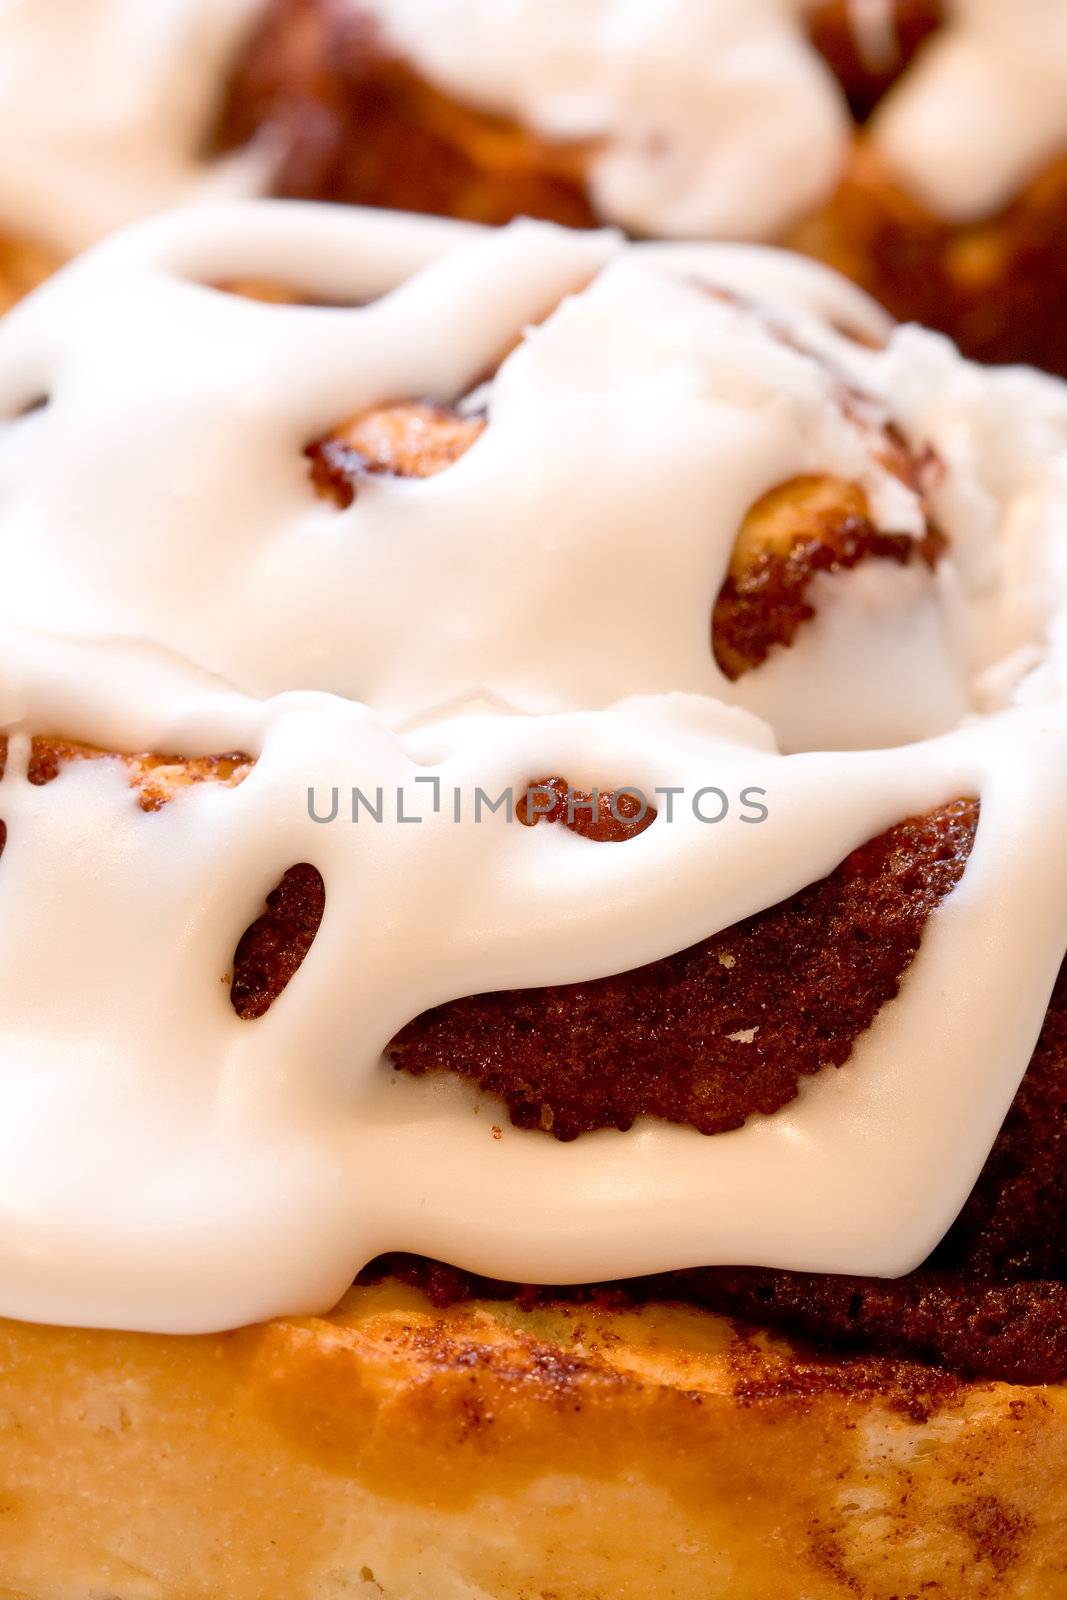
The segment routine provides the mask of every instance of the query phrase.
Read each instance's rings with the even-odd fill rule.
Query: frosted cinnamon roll
[[[1067,280],[1064,275],[1067,43],[1057,0],[1006,6],[996,0],[800,0],[626,8],[607,0],[569,7],[500,7],[469,0],[442,6],[407,0],[269,0],[229,77],[220,129],[224,146],[241,145],[267,126],[283,155],[271,181],[275,193],[431,210],[497,223],[522,212],[570,223],[611,222],[643,236],[710,236],[784,241],[821,257],[871,289],[897,317],[945,329],[978,360],[1030,362],[1067,371]]]
[[[772,1577],[786,1600],[951,1591],[962,1566],[975,1593],[1021,1598],[1056,1583],[1067,1467],[1063,1133],[1067,829],[1067,600],[1060,547],[1067,508],[1067,391],[1051,377],[971,366],[941,336],[893,325],[860,291],[816,264],[755,246],[644,245],[527,222],[503,228],[264,201],[185,209],[113,237],[35,291],[0,323],[0,1200],[0,1469],[12,1485],[2,1576],[16,1593],[155,1595],[380,1592],[397,1599],[637,1592],[764,1600]]]
[[[206,148],[222,84],[256,14],[256,0],[155,0],[148,6],[110,0],[7,0],[0,10],[0,296],[12,300],[60,262],[113,229],[144,214],[211,195],[254,193],[268,181],[271,164],[256,153],[218,160]]]
[[[261,193],[426,211],[497,224],[523,214],[583,227],[607,222],[643,237],[715,237],[787,243],[823,258],[873,291],[897,317],[946,329],[972,357],[1067,369],[1064,227],[1067,49],[1058,0],[737,0],[625,6],[614,0],[502,7],[476,0],[169,0],[146,11],[117,0],[10,0],[0,17],[0,97],[7,133],[0,157],[0,230],[63,256],[138,214],[217,193]]]

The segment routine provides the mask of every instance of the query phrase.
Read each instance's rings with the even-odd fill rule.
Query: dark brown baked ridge
[[[633,971],[585,983],[469,996],[427,1011],[407,1025],[387,1047],[395,1068],[415,1075],[444,1070],[466,1077],[503,1100],[516,1126],[545,1130],[564,1140],[601,1127],[628,1129],[641,1114],[683,1123],[710,1135],[738,1127],[754,1112],[773,1113],[794,1098],[801,1078],[847,1061],[856,1039],[894,995],[917,950],[928,914],[960,880],[979,820],[977,801],[960,799],[923,817],[908,819],[851,853],[830,875],[784,902],[679,953]]]
[[[389,1257],[371,1265],[366,1276],[396,1275],[418,1284],[438,1305],[469,1297],[508,1296],[525,1303],[590,1299],[624,1304],[677,1299],[813,1341],[824,1354],[827,1347],[921,1360],[964,1377],[986,1377],[1021,1383],[1059,1383],[1067,1378],[1067,965],[1064,960],[1030,1065],[978,1180],[956,1223],[922,1268],[898,1280],[796,1273],[754,1268],[699,1268],[613,1283],[548,1288],[491,1281],[416,1257]]]
[[[977,1184],[952,1229],[931,1260],[935,1266],[964,1269],[981,1277],[1009,1280],[1053,1278],[1067,1280],[1067,958],[1057,980],[1033,1057]]]
[[[282,153],[272,191],[282,197],[326,200],[443,214],[488,223],[501,223],[522,214],[582,227],[596,225],[582,179],[584,149],[546,142],[513,122],[466,107],[435,90],[387,47],[373,22],[348,0],[268,0],[227,84],[212,144],[222,150],[239,147],[267,129]]]

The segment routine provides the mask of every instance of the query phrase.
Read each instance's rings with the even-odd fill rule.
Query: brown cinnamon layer
[[[1067,369],[1067,156],[1036,173],[1013,201],[998,214],[968,226],[951,225],[929,213],[892,181],[872,148],[860,142],[840,188],[825,208],[799,227],[787,243],[817,257],[861,284],[902,321],[916,321],[949,333],[968,357],[987,362],[1028,362],[1063,376]]]
[[[633,971],[585,983],[465,997],[426,1012],[405,1027],[388,1046],[395,1067],[414,1075],[443,1069],[470,1079],[505,1102],[516,1126],[546,1130],[562,1140],[601,1127],[629,1128],[640,1115],[656,1116],[712,1134],[738,1127],[754,1112],[772,1113],[795,1097],[800,1079],[847,1060],[856,1039],[892,997],[917,950],[927,916],[962,876],[977,824],[978,802],[961,799],[924,817],[909,819],[851,853],[831,875],[780,904],[677,954]]]
[[[614,1114],[669,1113],[669,1080],[689,1068],[688,1099],[705,1128],[790,1099],[806,1062],[843,1060],[881,992],[888,998],[918,943],[927,914],[961,876],[977,823],[977,802],[961,801],[923,818],[908,820],[852,854],[831,876],[779,906],[675,958],[599,983],[462,1000],[417,1020],[393,1043],[396,1053],[446,1041],[459,1057],[453,1070],[476,1067],[480,1081],[515,1101],[520,1123],[572,1137],[610,1105]],[[959,1219],[923,1269],[897,1281],[743,1269],[700,1268],[627,1282],[557,1290],[488,1283],[434,1263],[402,1260],[386,1268],[418,1281],[438,1302],[478,1294],[514,1295],[522,1299],[683,1300],[836,1347],[931,1362],[963,1375],[988,1375],[1025,1383],[1063,1381],[1067,1367],[1067,962],[1052,997],[1033,1059],[978,1182]],[[232,1002],[242,1018],[261,1016],[297,970],[317,932],[326,894],[320,875],[306,864],[289,869],[237,947]],[[144,753],[122,756],[70,741],[38,736],[31,744],[30,782],[50,784],[68,762],[120,760],[143,810],[154,811],[192,783],[241,783],[253,764],[244,754],[191,758]],[[621,821],[577,810],[575,831],[589,840],[626,841],[648,825],[618,796]],[[728,1033],[756,1001],[766,1010],[752,1037],[729,1040],[730,1059],[716,1051],[697,1062],[696,1034]],[[567,825],[563,779],[534,783],[543,826]],[[641,1077],[617,1069],[640,1050],[660,1068]],[[570,1066],[558,1071],[560,1036],[569,1040]],[[502,1074],[498,1084],[481,1077],[484,1062]],[[781,992],[782,1015],[767,1003]],[[0,777],[8,743],[0,737]],[[589,1051],[596,1071],[582,1071]],[[664,1019],[680,1031],[668,1039]]]
[[[457,1072],[502,1098],[518,1126],[539,1128],[565,1140],[599,1127],[627,1128],[641,1115],[657,1116],[710,1134],[738,1127],[754,1112],[772,1113],[795,1097],[800,1079],[847,1060],[855,1040],[894,995],[917,950],[928,915],[961,878],[977,827],[978,802],[961,799],[923,817],[908,819],[854,851],[830,875],[787,900],[682,952],[628,973],[584,983],[466,997],[428,1011],[408,1024],[387,1047],[396,1067],[417,1076],[436,1069]],[[309,950],[323,914],[326,887],[314,866],[302,862],[288,869],[236,949],[232,1001],[242,1018],[260,1017],[289,982]],[[121,755],[57,738],[34,737],[28,769],[29,782],[47,785],[68,763],[95,760],[121,761],[143,810],[155,811],[183,787],[207,781],[238,785],[254,765],[244,754],[191,758],[142,753]],[[530,801],[521,801],[517,823],[568,827],[588,844],[626,844],[656,822],[637,795],[604,787],[596,802],[558,777],[530,779]]]
[[[438,92],[390,50],[371,20],[348,0],[269,0],[227,86],[215,141],[223,149],[238,147],[268,128],[283,154],[273,191],[283,197],[319,199],[444,214],[489,223],[500,223],[522,214],[579,226],[595,225],[582,178],[583,149],[545,141],[511,121],[467,107]]]
[[[837,1348],[922,1360],[964,1376],[985,1376],[1020,1383],[1062,1383],[1067,1374],[1067,960],[1057,981],[1031,1063],[978,1181],[957,1222],[923,1268],[899,1280],[793,1273],[753,1268],[701,1268],[615,1283],[562,1288],[542,1288],[485,1280],[421,1258],[389,1257],[367,1270],[370,1278],[389,1273],[419,1284],[439,1305],[476,1295],[512,1296],[524,1304],[585,1299],[619,1305],[677,1299],[813,1340],[820,1349]]]
[[[923,539],[879,529],[870,516],[866,495],[858,485],[830,477],[810,475],[789,480],[764,494],[746,514],[736,541],[727,574],[714,606],[712,617],[712,645],[716,662],[731,681],[762,663],[776,645],[790,646],[802,626],[817,615],[810,599],[812,582],[819,573],[830,574],[851,570],[863,562],[880,559],[898,566],[919,565],[932,569],[943,551],[944,539],[931,527]],[[911,457],[898,445],[898,452],[911,472]]]
[[[1055,1383],[1067,1380],[1067,1286],[1060,1280],[991,1283],[965,1275],[922,1270],[898,1280],[799,1274],[752,1269],[695,1269],[611,1283],[555,1287],[510,1284],[469,1274],[421,1257],[395,1255],[378,1258],[358,1278],[362,1284],[397,1278],[422,1290],[436,1305],[445,1306],[469,1299],[508,1298],[528,1309],[562,1303],[587,1303],[617,1310],[648,1304],[677,1302],[699,1306],[753,1325],[775,1327],[807,1342],[813,1358],[838,1349],[887,1359],[916,1360],[959,1377],[983,1377],[1023,1384]]]
[[[243,933],[235,950],[230,997],[235,1012],[244,1020],[254,1020],[263,1016],[294,976],[311,948],[325,910],[326,892],[321,873],[310,863],[299,863],[289,868],[266,898],[265,908]]]
[[[1067,960],[1063,962],[1032,1059],[978,1182],[951,1231],[932,1259],[937,1267],[962,1269],[981,1277],[1000,1280],[1067,1279]]]
[[[657,811],[633,791],[622,790],[592,793],[578,790],[559,777],[549,777],[532,782],[516,803],[516,819],[528,827],[543,823],[558,823],[585,839],[597,842],[624,842],[644,832],[656,819]]]

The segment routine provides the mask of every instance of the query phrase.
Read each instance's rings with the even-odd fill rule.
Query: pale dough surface
[[[439,1312],[407,1287],[357,1288],[330,1317],[271,1323],[229,1334],[183,1338],[0,1324],[0,1594],[7,1600],[377,1600],[814,1600],[886,1600],[913,1592],[928,1600],[1052,1600],[1067,1594],[1067,1398],[1064,1391],[979,1383],[927,1389],[931,1374],[908,1364],[812,1364],[762,1335],[745,1336],[713,1315],[662,1306],[629,1313],[577,1307],[523,1313],[513,1305],[479,1302]]]

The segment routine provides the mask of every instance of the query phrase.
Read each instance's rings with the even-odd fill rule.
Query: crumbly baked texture
[[[505,1302],[473,1302],[441,1310],[394,1280],[351,1292],[331,1316],[276,1321],[228,1334],[182,1339],[0,1323],[0,1583],[6,1593],[41,1600],[265,1600],[720,1600],[1035,1600],[1067,1594],[1067,1395],[1063,1389],[961,1382],[905,1361],[819,1355],[708,1313],[660,1304],[625,1310],[551,1303],[526,1311]]]
[[[418,1285],[439,1305],[479,1295],[502,1294],[529,1306],[546,1296],[575,1297],[613,1305],[677,1298],[807,1337],[826,1345],[904,1356],[959,1373],[1028,1383],[1067,1382],[1067,960],[1060,972],[1031,1062],[987,1161],[956,1223],[922,1268],[898,1280],[796,1273],[752,1268],[699,1268],[616,1283],[549,1290],[482,1279],[418,1257],[391,1257],[368,1270],[371,1278],[385,1271]]]
[[[834,873],[789,900],[682,953],[628,974],[584,984],[465,998],[415,1018],[389,1046],[396,1065],[410,1072],[456,1070],[507,1102],[516,1124],[567,1139],[606,1125],[625,1127],[642,1113],[682,1121],[710,1134],[737,1126],[756,1110],[771,1114],[795,1095],[799,1077],[848,1060],[855,1039],[894,993],[918,946],[927,915],[962,876],[978,820],[978,803],[962,799],[923,818],[909,819],[851,854]],[[982,1174],[957,1223],[925,1268],[899,1281],[742,1269],[699,1268],[616,1284],[556,1290],[487,1282],[434,1262],[397,1258],[374,1267],[416,1284],[438,1305],[490,1293],[528,1306],[554,1298],[634,1305],[677,1299],[810,1337],[829,1347],[882,1352],[955,1372],[1026,1383],[1067,1381],[1067,1168],[1063,1150],[1067,1103],[1067,966],[1055,989],[1031,1064]],[[306,959],[322,917],[327,889],[314,866],[301,862],[288,869],[234,950],[230,997],[237,1014],[250,1023],[263,1015]],[[121,763],[140,808],[150,813],[199,782],[241,783],[254,763],[242,753],[202,757],[119,755],[55,737],[35,737],[27,775],[38,786],[54,781],[66,765],[92,759]],[[558,777],[534,777],[519,805],[520,824],[568,827],[591,842],[624,844],[656,821],[633,796],[606,790],[593,800]],[[7,743],[0,739],[0,778],[6,765]]]
[[[904,822],[850,854],[832,874],[784,902],[675,955],[630,972],[578,984],[472,996],[437,1007],[412,1021],[387,1047],[396,1068],[412,1074],[447,1070],[471,1079],[506,1103],[513,1123],[570,1139],[599,1127],[629,1128],[641,1114],[664,1118],[712,1135],[738,1127],[754,1112],[773,1113],[794,1098],[800,1078],[847,1061],[855,1041],[893,996],[919,945],[926,917],[962,876],[977,825],[978,803],[962,799],[926,816]]]
[[[416,1017],[387,1047],[396,1069],[418,1076],[432,1070],[457,1072],[503,1100],[515,1124],[570,1139],[600,1127],[628,1128],[642,1114],[687,1124],[708,1135],[736,1128],[755,1112],[770,1114],[795,1097],[800,1078],[847,1061],[856,1039],[895,993],[920,944],[925,919],[962,876],[978,824],[978,802],[964,798],[924,816],[908,819],[852,852],[831,875],[784,901],[684,951],[633,971],[583,983],[460,998]],[[264,1015],[307,957],[323,914],[327,889],[315,866],[296,862],[285,873],[235,948],[230,1001],[248,1022]],[[192,783],[241,783],[254,763],[244,754],[187,758],[144,753],[120,755],[71,741],[39,736],[32,740],[27,776],[34,785],[48,785],[70,763],[99,759],[121,763],[144,811],[154,811]],[[565,826],[590,842],[624,844],[655,824],[656,814],[633,795],[604,788],[595,801],[561,777],[532,775],[517,807],[519,824]]]
[[[230,991],[231,1004],[241,1018],[249,1021],[264,1015],[298,970],[313,943],[325,909],[326,890],[321,874],[310,863],[299,863],[289,868],[268,896],[264,910],[243,933],[235,950]]]
[[[389,1046],[395,1065],[409,1072],[455,1070],[503,1099],[518,1125],[568,1139],[602,1126],[628,1127],[639,1114],[685,1122],[710,1135],[736,1127],[755,1111],[771,1114],[795,1096],[800,1077],[847,1062],[856,1038],[894,993],[919,944],[927,915],[961,877],[977,826],[978,803],[964,800],[906,821],[853,852],[827,879],[701,944],[637,971],[589,983],[462,998],[413,1020]],[[972,1374],[1029,1382],[1067,1380],[1067,1162],[1063,1157],[1067,1080],[1067,971],[1056,987],[1029,1070],[964,1213],[925,1268],[898,1282],[745,1269],[700,1268],[630,1282],[554,1291],[477,1280],[446,1266],[414,1260],[386,1262],[387,1270],[418,1284],[438,1305],[488,1292],[532,1304],[548,1296],[642,1303],[654,1298],[679,1299],[806,1335],[836,1347],[878,1350]],[[250,1023],[263,1016],[308,955],[323,914],[327,889],[314,866],[298,862],[287,870],[235,947],[230,998],[237,1015]],[[120,763],[142,810],[154,812],[193,784],[243,782],[254,762],[242,753],[188,758],[145,753],[122,755],[54,737],[33,738],[27,772],[32,784],[51,784],[68,764],[96,760]],[[624,845],[656,821],[632,795],[604,790],[595,802],[561,777],[536,776],[518,805],[519,824],[568,827],[590,842]],[[0,739],[0,778],[8,746]]]

